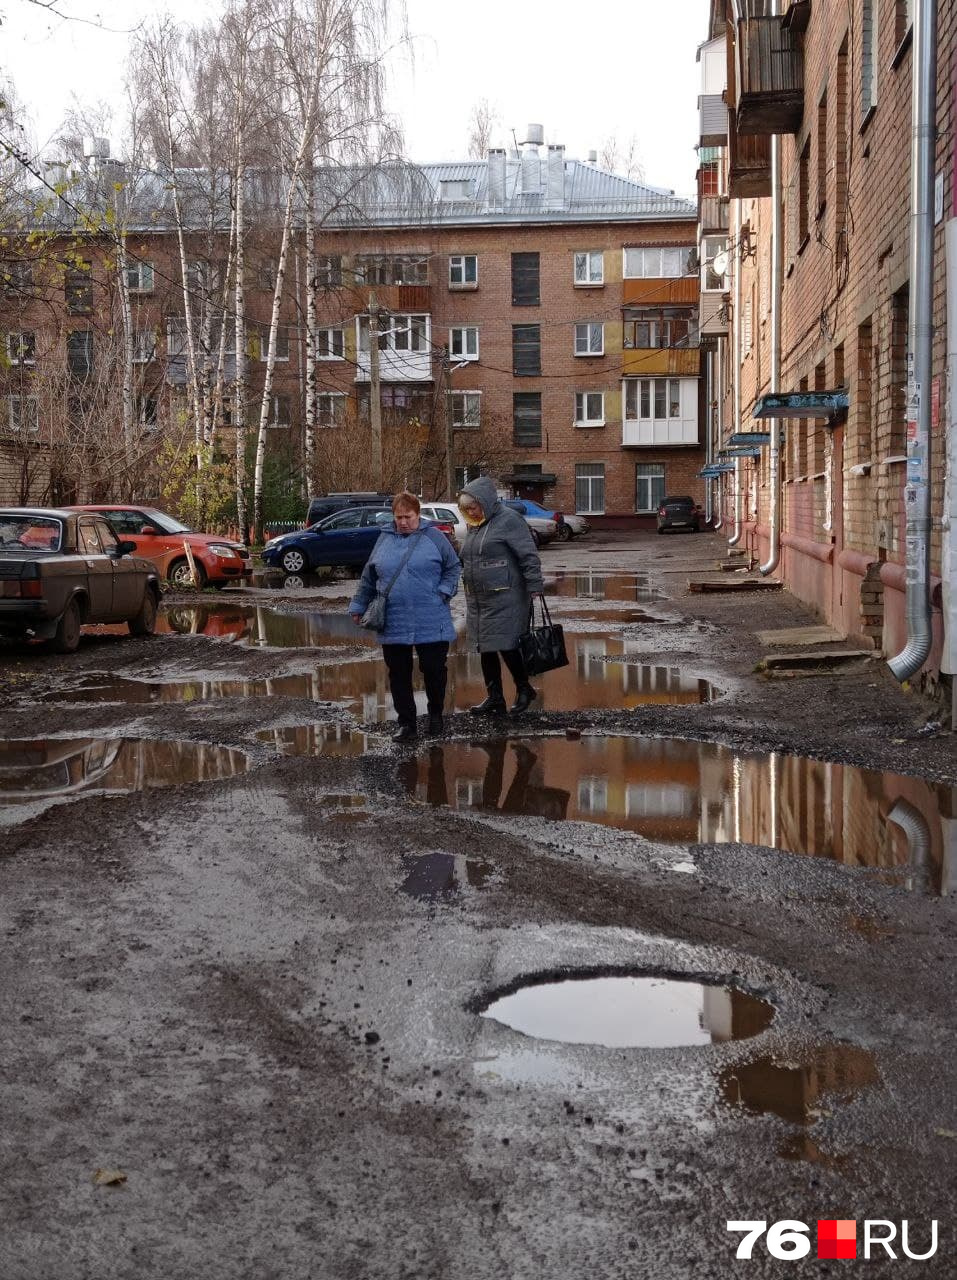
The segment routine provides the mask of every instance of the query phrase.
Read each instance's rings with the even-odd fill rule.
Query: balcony
[[[701,337],[715,337],[726,336],[729,330],[728,295],[724,293],[715,291],[706,291],[701,294],[699,329]]]
[[[699,97],[700,145],[705,147],[726,145],[728,126],[728,109],[723,92],[716,94],[704,94]]]
[[[623,302],[627,305],[648,306],[692,304],[698,303],[699,277],[696,275],[671,278],[627,278],[623,281],[622,290]]]
[[[737,71],[740,78],[736,96],[737,134],[747,136],[793,133],[800,128],[804,112],[803,54],[799,40],[780,16],[744,18],[737,23]]]
[[[624,376],[647,376],[698,377],[700,373],[700,353],[697,347],[691,348],[663,348],[625,349],[622,354],[622,368]]]
[[[729,166],[728,175],[729,193],[732,198],[745,198],[771,196],[770,137],[765,135],[742,136],[737,133],[734,114],[729,116]]]
[[[719,196],[701,196],[699,200],[698,222],[700,231],[704,234],[727,232],[729,228],[729,204],[727,199]]]

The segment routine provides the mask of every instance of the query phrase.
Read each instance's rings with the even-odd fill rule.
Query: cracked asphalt
[[[609,533],[542,553],[569,637],[612,639],[573,672],[600,681],[589,661],[679,673],[682,690],[708,681],[713,697],[568,710],[553,704],[503,728],[452,715],[444,740],[408,751],[388,742],[376,654],[347,633],[304,647],[239,642],[228,628],[136,640],[97,628],[70,658],[9,645],[0,650],[0,723],[5,751],[24,751],[45,777],[62,777],[66,795],[15,782],[0,755],[0,1090],[0,1277],[4,1280],[303,1280],[688,1277],[835,1275],[848,1264],[813,1258],[816,1219],[909,1219],[914,1250],[926,1249],[931,1218],[939,1221],[939,1250],[924,1263],[871,1259],[868,1274],[955,1275],[957,1178],[955,849],[956,743],[936,707],[900,689],[878,659],[850,672],[771,681],[756,670],[763,654],[754,632],[815,622],[786,592],[692,596],[686,580],[724,554],[723,538]],[[533,1039],[479,1013],[490,998],[531,976],[664,973],[742,990],[774,1004],[770,1027],[691,1048],[609,1048]],[[847,846],[858,816],[851,767],[894,774],[898,790],[927,783],[940,810],[927,868],[875,858],[872,866],[789,852],[775,785],[738,786],[721,811],[667,809],[673,783],[642,791],[658,764],[621,765],[621,738],[712,744],[738,780],[746,757],[776,757],[784,787],[791,755],[826,763],[798,832]],[[751,1263],[737,1261],[726,1221],[797,1219],[812,1228],[812,1254],[797,1269],[757,1245]],[[210,617],[245,604],[303,617],[345,610],[347,582],[312,589],[231,591],[200,601]],[[596,753],[589,767],[557,782],[540,761],[525,800],[507,783],[544,738]],[[483,796],[447,762],[486,743],[488,760],[503,759],[505,801]],[[323,700],[331,669],[369,663],[368,699]],[[765,799],[782,834],[776,849],[755,840]],[[624,822],[636,794],[629,784],[666,807]],[[872,831],[884,841],[888,804],[876,798]],[[125,1174],[114,1186],[94,1183],[96,1169]],[[607,793],[606,821],[586,809]],[[187,620],[194,601],[167,600]],[[66,739],[94,740],[78,757]]]

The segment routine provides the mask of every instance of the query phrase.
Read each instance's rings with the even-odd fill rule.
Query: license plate
[[[684,527],[690,522],[684,521],[671,520],[670,522],[673,526],[678,527]]]

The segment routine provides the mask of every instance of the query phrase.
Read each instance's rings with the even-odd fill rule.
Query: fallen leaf
[[[950,1139],[957,1139],[957,1131],[944,1128],[936,1128],[935,1135]]]
[[[92,1180],[95,1185],[105,1186],[112,1185],[121,1185],[127,1181],[127,1174],[121,1170],[97,1168],[93,1173]]]

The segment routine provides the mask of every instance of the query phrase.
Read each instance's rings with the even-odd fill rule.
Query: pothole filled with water
[[[193,679],[180,681],[156,682],[93,674],[74,685],[61,688],[44,695],[38,701],[138,705],[161,704],[186,704],[208,700],[228,698],[268,697],[278,695],[316,700],[320,697],[315,674],[288,675],[267,679]]]
[[[89,738],[10,740],[0,743],[0,806],[14,806],[46,799],[58,799],[88,794],[124,794],[150,788],[220,780],[247,772],[250,762],[244,751],[186,741]]]
[[[699,1046],[752,1037],[767,1029],[774,1017],[773,1005],[737,988],[683,978],[654,976],[583,976],[560,980],[533,981],[497,999],[480,1011],[482,1015],[536,1039],[613,1047],[668,1047]]]
[[[333,723],[319,723],[309,725],[279,728],[259,731],[256,735],[257,741],[270,744],[281,754],[287,756],[311,756],[318,755],[354,758],[362,755],[368,750],[369,742],[368,735],[345,725]]]
[[[418,899],[431,901],[441,896],[455,893],[465,889],[484,889],[493,871],[491,864],[464,856],[435,852],[412,859],[406,859],[407,874],[400,886],[401,891]]]
[[[273,608],[226,603],[170,605],[161,611],[157,620],[157,634],[201,635],[251,647],[340,647],[356,645],[371,646],[378,642],[370,632],[356,625],[345,609],[285,613]]]
[[[722,745],[675,739],[586,736],[577,741],[558,737],[497,739],[475,744],[451,742],[437,745],[399,773],[400,781],[414,797],[432,804],[562,820],[580,820],[632,831],[654,841],[684,844],[737,842],[832,859],[854,867],[878,868],[896,885],[940,893],[951,892],[957,871],[946,854],[941,813],[952,813],[953,790],[914,778],[780,754],[765,756],[738,753]]]
[[[666,599],[665,594],[652,587],[650,575],[646,573],[605,572],[594,570],[560,572],[553,577],[546,574],[546,594],[566,598],[644,602]]]

